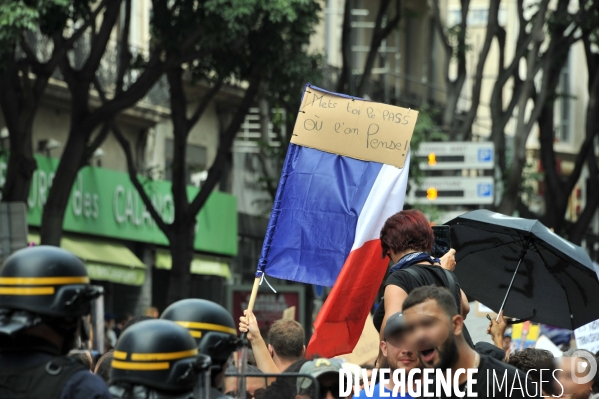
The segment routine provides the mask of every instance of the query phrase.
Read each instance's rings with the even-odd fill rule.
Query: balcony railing
[[[97,70],[96,75],[100,84],[109,98],[116,90],[116,86],[118,70],[121,59],[122,43],[111,41],[107,45]],[[36,33],[30,32],[25,37],[28,46],[39,62],[47,62],[51,57],[54,46],[53,41],[48,37],[38,32]],[[90,54],[91,44],[90,36],[84,34],[67,53],[70,65],[75,70],[80,70],[87,60]],[[151,105],[169,107],[169,99],[168,84],[165,76],[162,76],[141,101]],[[144,67],[138,68],[128,68],[123,80],[123,85],[125,90],[132,85],[141,74]],[[147,60],[148,52],[144,49],[133,46],[128,46],[133,59]],[[52,77],[60,80],[64,79],[58,67],[53,72]],[[23,49],[18,49],[16,56],[22,59],[25,55]]]

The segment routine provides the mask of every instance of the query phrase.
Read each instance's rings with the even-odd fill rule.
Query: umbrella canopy
[[[504,315],[569,329],[574,329],[599,318],[599,281],[588,254],[581,248],[556,235],[537,220],[510,217],[486,210],[476,210],[460,216],[447,223],[451,228],[452,247],[456,249],[456,273],[464,292],[494,310],[499,311],[509,291],[504,307]]]

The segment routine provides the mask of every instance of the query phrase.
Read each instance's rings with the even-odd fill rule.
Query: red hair
[[[382,246],[382,258],[386,257],[389,251],[399,253],[408,250],[427,252],[431,251],[434,241],[434,237],[432,229],[429,222],[421,211],[413,209],[411,210],[404,210],[388,218],[383,227],[380,234],[380,238]]]

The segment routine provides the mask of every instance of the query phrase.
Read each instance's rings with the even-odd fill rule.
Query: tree
[[[102,1],[93,10],[89,1],[58,0],[44,1],[20,1],[0,3],[0,105],[9,134],[10,150],[5,184],[2,190],[2,201],[27,201],[32,177],[37,165],[33,156],[32,137],[33,122],[39,107],[40,101],[50,78],[55,71],[59,63],[105,7],[106,1]],[[42,56],[40,47],[48,44],[53,42],[53,48],[47,60]],[[68,24],[80,27],[71,31],[70,37],[62,37]]]
[[[149,55],[146,59],[142,54],[135,57],[131,54],[129,43],[129,25],[131,10],[131,0],[106,0],[104,9],[99,22],[95,19],[87,31],[84,40],[90,51],[79,67],[66,57],[61,58],[59,66],[70,93],[71,116],[68,138],[63,152],[68,155],[61,158],[56,173],[56,177],[49,191],[47,201],[44,207],[40,232],[42,244],[58,245],[62,234],[62,224],[71,189],[75,181],[78,171],[87,164],[89,158],[102,142],[109,132],[110,123],[119,113],[135,104],[143,98],[169,68],[208,55],[216,44],[200,42],[196,40],[204,33],[205,26],[194,24],[192,29],[185,28],[188,35],[175,42],[172,37],[163,37],[161,41],[152,44]],[[115,28],[120,12],[124,13],[125,27],[118,32],[119,50],[120,56],[117,63],[115,82],[102,82],[96,74]],[[162,10],[172,2],[167,0],[153,0],[153,10]],[[99,93],[104,93],[101,105],[95,108]],[[183,29],[173,21],[172,32]],[[63,40],[62,36],[57,38],[59,45]],[[121,4],[125,4],[124,11],[121,11]]]
[[[368,52],[362,69],[362,73],[354,79],[351,62],[351,10],[352,0],[346,0],[344,7],[344,16],[342,30],[341,46],[342,56],[342,68],[336,84],[336,91],[340,93],[344,93],[361,97],[366,93],[367,85],[371,78],[372,72],[380,46],[393,30],[397,28],[401,20],[401,0],[379,0],[379,6]],[[357,80],[357,87],[355,83]]]
[[[497,164],[503,179],[500,183],[504,188],[500,203],[495,209],[500,213],[511,214],[517,209],[522,216],[538,218],[557,232],[578,242],[597,206],[596,198],[592,195],[588,198],[587,206],[576,223],[568,226],[565,220],[565,216],[569,198],[586,166],[593,181],[597,175],[596,162],[592,144],[597,133],[597,93],[596,70],[597,62],[592,43],[596,40],[597,4],[593,1],[581,1],[579,9],[574,11],[568,8],[569,0],[559,0],[551,8],[549,0],[543,0],[528,9],[522,0],[517,1],[518,16],[518,33],[513,57],[509,59],[506,53],[506,30],[497,22],[498,1],[490,1],[489,22],[480,54],[474,66],[473,89],[470,107],[461,121],[457,121],[457,114],[454,110],[453,95],[461,74],[466,73],[458,56],[458,77],[454,83],[448,84],[448,101],[445,108],[444,129],[457,138],[468,138],[467,132],[477,114],[480,97],[480,80],[491,42],[496,39],[498,51],[498,75],[493,85],[489,105],[492,122],[490,139],[495,145]],[[589,74],[587,114],[585,139],[576,157],[574,171],[567,177],[560,176],[556,166],[554,119],[554,101],[561,95],[557,91],[560,75],[569,50],[579,39],[584,43]],[[545,210],[543,214],[534,214],[522,199],[522,176],[527,162],[526,145],[530,132],[538,125],[545,184]],[[516,120],[512,160],[508,163],[506,143],[506,127],[514,115]],[[461,48],[467,48],[468,44],[460,39],[446,48],[446,53],[459,53]],[[466,26],[459,25],[460,38],[467,38]],[[465,15],[464,9],[470,2],[462,1],[462,23]],[[594,186],[589,188],[589,193],[594,193]],[[522,65],[526,65],[524,74],[521,70]]]
[[[599,132],[599,53],[594,49],[594,45],[597,41],[599,33],[599,3],[588,1],[579,1],[580,9],[584,11],[585,17],[581,22],[581,39],[584,46],[588,76],[587,90],[589,98],[586,107],[585,134],[579,151],[575,158],[573,171],[566,177],[561,176],[556,169],[557,162],[554,146],[554,101],[549,102],[543,109],[539,121],[539,135],[541,147],[541,160],[545,174],[545,190],[544,194],[545,206],[545,212],[542,219],[546,225],[554,227],[558,234],[567,235],[569,240],[577,244],[581,243],[583,235],[599,205],[599,171],[597,165],[597,156],[594,143]],[[587,204],[575,222],[568,226],[565,222],[565,217],[569,198],[581,176],[585,165],[589,173],[587,188]]]
[[[196,25],[204,26],[205,30],[195,40],[204,46],[213,46],[212,50],[196,60],[181,65],[172,65],[166,69],[170,90],[171,121],[173,125],[174,149],[172,171],[172,188],[175,216],[172,223],[166,223],[154,207],[137,173],[129,143],[113,122],[111,128],[125,151],[130,177],[146,207],[169,241],[173,266],[170,275],[166,302],[170,303],[189,296],[190,266],[193,254],[194,231],[198,214],[226,168],[233,141],[250,107],[260,97],[272,96],[274,91],[289,80],[297,81],[303,78],[296,74],[297,64],[305,61],[305,50],[317,20],[318,4],[314,2],[295,1],[283,3],[272,1],[260,1],[245,7],[235,3],[225,6],[215,1],[200,3],[193,1],[181,1],[171,6],[164,5],[155,15],[153,25],[158,40],[163,42],[167,53],[178,49],[177,40],[189,36],[187,30]],[[188,198],[185,156],[189,133],[223,85],[246,80],[248,84],[243,97],[232,118],[221,137],[216,157],[200,190],[194,198]],[[186,114],[190,103],[184,92],[185,86],[201,83],[209,87],[190,115]],[[176,21],[179,30],[172,32],[172,21]]]

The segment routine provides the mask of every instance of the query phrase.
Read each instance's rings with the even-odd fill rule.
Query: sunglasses
[[[260,399],[264,396],[265,390],[264,388],[259,388],[261,389],[256,389],[253,396],[251,393],[246,391],[245,398],[246,399]],[[243,396],[237,396],[237,392],[233,391],[228,392],[224,395],[233,398],[240,398]]]

